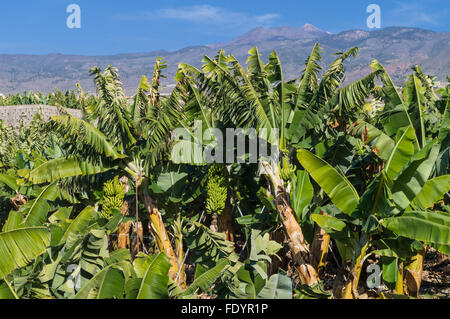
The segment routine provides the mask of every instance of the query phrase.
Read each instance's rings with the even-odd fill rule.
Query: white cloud
[[[153,12],[146,12],[131,16],[120,16],[119,18],[123,20],[136,20],[167,19],[185,21],[197,24],[220,26],[227,28],[231,28],[263,26],[270,26],[280,17],[279,14],[274,13],[270,13],[259,15],[255,15],[244,12],[232,11],[224,8],[208,5],[194,5],[196,6],[164,8]]]

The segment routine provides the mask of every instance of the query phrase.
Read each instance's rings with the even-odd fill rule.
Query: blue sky
[[[369,15],[365,10],[370,3],[378,4],[381,8],[381,27],[394,26],[406,26],[419,27],[441,32],[450,30],[450,0],[372,0],[368,1],[354,0],[256,0],[199,1],[185,0],[166,0],[162,1],[148,0],[22,0],[1,0],[0,5],[0,54],[43,54],[54,53],[96,55],[151,51],[161,49],[174,50],[188,46],[229,41],[257,26],[301,26],[306,23],[310,23],[323,30],[335,33],[350,29],[367,29],[366,20]],[[69,29],[66,25],[66,7],[73,2],[81,7],[81,29]]]

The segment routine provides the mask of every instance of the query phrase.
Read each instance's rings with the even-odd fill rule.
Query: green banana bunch
[[[207,190],[207,194],[206,209],[207,213],[212,214],[216,213],[221,214],[224,210],[227,197],[228,189],[228,172],[225,165],[219,164],[214,164],[209,167],[208,173]]]
[[[288,163],[288,161],[287,157],[283,157],[282,167],[280,169],[280,176],[285,182],[289,181],[293,173],[294,174],[295,173],[297,169],[295,165],[291,164]]]
[[[119,181],[117,176],[112,180],[110,180],[105,183],[103,189],[104,192],[102,209],[100,215],[104,218],[110,218],[112,214],[112,209],[121,209],[125,193],[123,186],[123,184]]]

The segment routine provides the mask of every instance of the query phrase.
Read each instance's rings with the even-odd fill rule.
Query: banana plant
[[[370,248],[374,246],[373,236],[381,233],[386,237],[389,233],[403,250],[421,245],[417,243],[436,245],[445,251],[450,243],[449,235],[450,227],[448,216],[440,212],[430,212],[426,210],[440,200],[450,190],[449,175],[436,179],[431,178],[434,165],[438,156],[439,146],[437,141],[431,141],[421,150],[417,149],[416,138],[414,128],[410,126],[399,130],[395,144],[383,170],[375,176],[361,197],[347,178],[325,161],[306,150],[298,150],[298,159],[300,163],[327,195],[339,212],[333,216],[325,215],[313,215],[313,219],[320,227],[324,228],[337,243],[344,262],[350,255],[352,260],[350,278],[344,285],[343,298],[356,298],[359,278],[364,261]],[[405,249],[405,238],[413,241]],[[384,249],[395,251],[396,247],[392,246]],[[344,251],[352,246],[350,254]]]
[[[227,118],[220,115],[221,95],[217,94],[220,89],[220,77],[209,76],[200,70],[188,64],[180,63],[176,76],[177,83],[178,98],[172,100],[182,112],[179,122],[179,127],[185,129],[191,141],[178,140],[173,144],[174,154],[179,147],[188,150],[187,163],[198,168],[204,167],[204,175],[206,190],[206,213],[212,216],[211,228],[216,231],[225,233],[228,240],[233,241],[234,237],[231,199],[232,195],[229,167],[225,162],[223,156],[226,152],[226,146],[216,139],[220,136],[225,136],[225,128],[227,124]],[[210,153],[210,158],[204,158],[197,153],[196,148],[206,148]],[[215,60],[219,63],[226,63],[227,59],[221,50]],[[178,162],[177,158],[171,157],[172,162]],[[200,155],[207,154],[202,151]],[[217,155],[212,156],[213,152]]]
[[[97,67],[92,69],[90,74],[94,76],[99,98],[96,103],[85,106],[84,111],[87,116],[83,119],[74,118],[70,114],[52,117],[49,126],[49,130],[58,133],[66,143],[67,156],[50,160],[32,170],[26,177],[34,184],[50,183],[64,179],[71,181],[78,181],[77,186],[85,187],[91,184],[90,180],[102,174],[112,173],[116,176],[129,176],[134,183],[136,195],[141,194],[151,222],[152,231],[158,239],[157,243],[159,250],[166,253],[170,258],[172,265],[170,273],[174,279],[178,271],[178,261],[172,246],[161,216],[155,202],[150,196],[147,188],[149,184],[150,168],[155,166],[162,156],[164,149],[154,147],[159,144],[163,145],[170,135],[171,123],[162,118],[168,104],[162,102],[158,99],[152,99],[160,104],[152,105],[149,99],[139,100],[136,97],[134,105],[129,105],[124,93],[117,69],[110,66],[103,72]],[[138,93],[141,98],[147,90],[149,85],[143,77]],[[156,65],[155,73],[161,72]],[[71,188],[80,191],[78,187]]]
[[[438,139],[440,146],[439,154],[434,168],[436,177],[448,174],[449,134],[448,127],[449,107],[448,95],[445,94],[445,89],[440,90],[441,101],[435,92],[433,78],[424,75],[419,66],[413,67],[414,72],[406,83],[403,92],[403,96],[401,96],[387,73],[378,62],[374,61],[371,66],[381,71],[383,86],[377,93],[385,103],[384,111],[376,115],[376,120],[382,124],[384,131],[378,129],[370,124],[363,121],[356,122],[356,127],[353,132],[362,137],[363,142],[370,145],[374,153],[383,160],[387,161],[394,147],[394,141],[388,136],[397,128],[409,124],[415,127],[416,131],[420,132],[420,136],[416,137],[415,148],[422,148],[424,144],[431,139]],[[404,268],[408,281],[405,288],[413,295],[417,296],[420,287],[421,277],[421,272],[425,250],[420,249],[418,254],[414,257],[415,261]]]
[[[219,91],[223,109],[220,113],[227,117],[236,127],[255,128],[260,132],[265,130],[268,134],[277,129],[281,129],[278,141],[268,140],[281,151],[284,164],[280,165],[267,162],[262,162],[262,170],[270,184],[278,212],[288,235],[293,257],[297,263],[299,272],[303,275],[303,281],[312,284],[318,282],[317,270],[310,265],[310,257],[309,250],[300,226],[289,202],[289,193],[286,189],[285,182],[290,183],[290,174],[295,168],[291,166],[289,159],[293,143],[298,143],[301,138],[318,123],[322,121],[323,110],[331,110],[337,105],[345,105],[369,95],[374,73],[358,83],[345,88],[338,88],[342,83],[345,71],[344,62],[347,58],[355,56],[358,50],[354,48],[344,53],[339,53],[337,58],[331,65],[320,82],[318,80],[321,67],[317,64],[320,60],[320,45],[315,45],[297,87],[292,81],[288,82],[284,80],[280,60],[275,51],[271,53],[268,64],[263,63],[256,47],[249,50],[248,67],[247,72],[232,55],[226,56],[222,51],[215,60],[205,56],[203,70],[209,78],[217,78],[220,83]]]

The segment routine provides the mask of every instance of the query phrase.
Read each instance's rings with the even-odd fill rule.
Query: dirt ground
[[[430,249],[425,258],[423,273],[423,279],[420,294],[420,298],[431,299],[450,299],[450,256],[443,255],[432,249]]]
[[[419,295],[419,299],[450,299],[450,256],[439,253],[429,246],[424,263],[421,288]],[[336,262],[329,258],[328,261],[325,275],[323,279],[326,291],[332,291],[334,281],[338,271]],[[375,290],[368,291],[366,286],[364,284],[366,280],[366,275],[362,271],[359,286],[360,298],[376,298],[380,296]],[[379,289],[387,294],[390,290],[383,284]],[[376,263],[376,261],[369,258],[368,262],[372,263]]]

